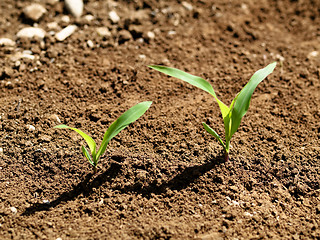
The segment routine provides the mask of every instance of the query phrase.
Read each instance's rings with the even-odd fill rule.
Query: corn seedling
[[[252,94],[259,83],[265,79],[268,75],[272,73],[276,66],[276,62],[270,64],[264,68],[256,71],[249,81],[244,87],[236,96],[231,103],[229,107],[217,98],[213,88],[207,81],[201,78],[187,73],[178,69],[163,66],[151,65],[149,67],[158,71],[166,74],[173,77],[180,79],[193,85],[207,92],[213,96],[217,102],[221,111],[224,123],[225,133],[225,143],[221,138],[214,130],[205,123],[202,123],[206,131],[215,137],[223,147],[225,151],[225,161],[229,161],[229,156],[230,142],[231,138],[240,126],[241,120],[248,110]]]
[[[89,147],[90,153],[83,145],[81,148],[84,155],[88,160],[93,167],[95,173],[97,169],[97,164],[100,158],[106,150],[108,144],[112,138],[116,136],[119,132],[125,128],[131,123],[135,121],[139,118],[148,110],[152,103],[153,102],[147,101],[146,102],[142,102],[134,106],[121,115],[118,119],[111,124],[105,133],[102,142],[98,151],[96,151],[97,147],[96,143],[91,137],[80,130],[79,129],[70,127],[66,125],[60,125],[53,127],[60,129],[69,129],[73,130],[79,134],[83,137]]]

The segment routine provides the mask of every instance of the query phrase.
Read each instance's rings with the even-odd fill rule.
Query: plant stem
[[[97,167],[95,165],[93,168],[94,174],[98,173],[97,172]]]
[[[226,150],[225,152],[225,159],[224,157],[225,162],[228,162],[229,160],[229,154]]]

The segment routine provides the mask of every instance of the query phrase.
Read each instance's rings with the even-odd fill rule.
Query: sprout
[[[148,110],[152,103],[153,102],[147,101],[146,102],[142,102],[134,106],[121,115],[117,120],[112,123],[105,133],[100,147],[97,152],[96,149],[97,149],[95,141],[91,137],[80,130],[79,129],[70,127],[66,125],[60,125],[53,127],[55,128],[66,129],[70,129],[75,131],[83,137],[89,147],[90,153],[83,145],[81,148],[84,155],[88,160],[93,167],[96,173],[98,160],[104,153],[110,140],[118,134],[122,130],[128,126],[131,123],[135,121],[139,118]]]
[[[158,71],[166,74],[170,76],[175,77],[191,84],[209,93],[214,97],[218,104],[221,111],[224,123],[225,131],[225,143],[221,138],[214,130],[205,123],[202,123],[206,131],[215,137],[223,147],[225,151],[225,161],[229,160],[230,141],[234,133],[236,132],[240,125],[242,117],[245,115],[249,107],[251,97],[255,89],[259,83],[265,79],[268,75],[272,73],[276,66],[276,61],[275,63],[270,64],[264,68],[256,71],[249,81],[233,100],[229,107],[217,98],[213,88],[207,81],[199,77],[195,76],[174,68],[168,68],[170,67],[151,65],[149,67]]]

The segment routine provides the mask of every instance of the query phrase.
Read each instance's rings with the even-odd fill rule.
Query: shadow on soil
[[[187,187],[197,179],[204,174],[219,165],[225,162],[224,157],[220,157],[216,159],[213,159],[201,165],[199,165],[188,167],[182,170],[177,174],[170,180],[159,185],[154,185],[150,184],[149,186],[143,187],[137,183],[127,187],[118,190],[125,192],[134,192],[139,193],[147,197],[151,194],[161,194],[167,191],[167,189],[174,190],[181,190]]]
[[[26,209],[21,215],[31,215],[37,212],[42,211],[47,211],[50,209],[55,207],[64,202],[72,201],[82,194],[85,195],[91,195],[92,189],[97,187],[106,182],[110,182],[112,178],[113,178],[119,173],[121,169],[121,165],[117,163],[111,163],[110,167],[104,172],[97,176],[98,177],[93,178],[94,174],[92,173],[87,174],[84,180],[82,181],[71,190],[63,193],[55,200],[51,202],[47,203],[38,203],[34,204]]]

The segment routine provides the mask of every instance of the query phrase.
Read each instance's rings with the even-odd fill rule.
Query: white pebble
[[[68,37],[74,33],[77,28],[77,26],[75,25],[70,25],[68,26],[60,31],[61,32],[58,32],[55,36],[58,41],[62,41],[66,39]]]
[[[14,46],[15,44],[16,43],[12,40],[8,38],[0,38],[0,46]]]
[[[14,207],[10,207],[11,212],[14,214],[18,213],[17,212],[17,209]]]
[[[61,17],[61,21],[65,23],[69,23],[70,21],[70,17],[67,15],[65,15]]]
[[[34,131],[35,129],[36,128],[32,125],[26,125],[26,127],[27,127],[29,131]]]
[[[61,121],[59,117],[55,114],[52,115],[52,119],[53,119],[59,123],[61,123]]]
[[[184,1],[181,3],[183,7],[189,11],[192,11],[193,10],[193,6],[189,3]]]
[[[24,38],[22,37],[29,38],[37,37],[41,39],[45,37],[46,32],[41,28],[33,27],[27,27],[22,29],[17,33],[17,37],[20,38]]]
[[[34,60],[35,58],[35,56],[30,54],[18,52],[16,53],[13,55],[12,55],[10,59],[11,59],[11,61],[15,62],[19,60],[20,59],[25,59]]]
[[[90,40],[87,41],[87,45],[89,48],[93,48],[94,47],[94,43]]]
[[[94,16],[89,14],[90,15],[85,15],[84,18],[86,21],[91,22],[94,18]]]
[[[97,33],[101,36],[104,37],[110,37],[111,35],[111,33],[107,27],[99,27],[97,28],[96,29]]]
[[[319,53],[318,51],[313,51],[309,53],[308,55],[309,59],[311,57],[316,57],[320,54]]]
[[[168,32],[168,35],[171,36],[176,34],[176,32],[172,30]]]
[[[24,8],[23,12],[26,18],[30,19],[36,22],[37,21],[43,16],[43,14],[47,12],[47,11],[42,5],[38,4],[32,4]]]
[[[120,18],[116,12],[115,11],[111,11],[110,13],[109,11],[109,19],[110,19],[113,24],[114,22],[114,24],[119,22]]]
[[[83,12],[83,1],[81,0],[65,0],[65,3],[66,7],[71,14],[75,17],[77,17],[77,18],[81,16]]]
[[[154,39],[155,37],[155,33],[150,31],[147,32],[147,37],[150,39]]]
[[[146,56],[142,54],[137,56],[139,57],[139,58],[143,60],[147,59],[146,58]]]
[[[3,149],[4,148],[0,147],[0,153],[3,153]]]
[[[244,212],[245,217],[246,216],[251,217],[254,215],[248,212]]]
[[[47,28],[51,30],[54,29],[58,29],[59,27],[58,23],[56,22],[49,22],[51,23],[47,23]]]

